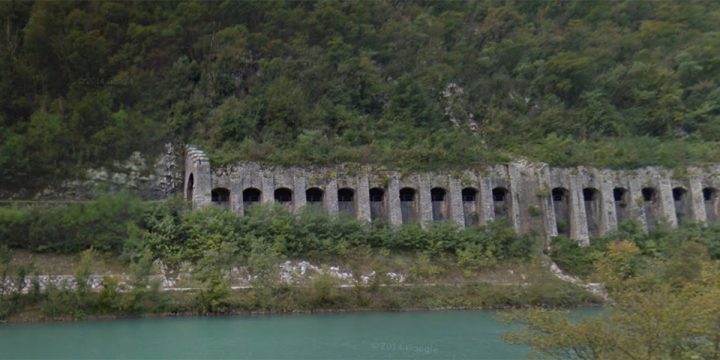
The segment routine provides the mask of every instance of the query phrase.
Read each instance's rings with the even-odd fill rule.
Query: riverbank
[[[504,221],[493,222],[484,227],[460,228],[451,223],[433,223],[424,228],[414,224],[393,228],[381,223],[364,223],[345,217],[330,217],[311,208],[296,215],[279,206],[256,206],[242,217],[215,207],[190,212],[185,202],[141,203],[130,197],[106,197],[91,205],[61,208],[5,209],[4,234],[15,234],[0,251],[0,318],[15,321],[72,320],[106,316],[135,316],[153,314],[224,314],[258,312],[288,313],[309,311],[429,309],[501,308],[531,306],[569,307],[598,302],[593,296],[576,286],[560,280],[548,270],[546,258],[541,254],[542,240],[528,234],[518,234]]]
[[[598,305],[603,301],[578,286],[560,280],[533,258],[526,262],[506,261],[490,268],[470,270],[459,267],[455,258],[428,259],[420,254],[380,254],[362,259],[363,266],[336,259],[331,262],[312,263],[301,260],[288,260],[268,267],[266,274],[250,273],[242,266],[217,278],[204,281],[192,272],[162,270],[164,266],[153,265],[142,269],[124,267],[109,257],[99,256],[89,264],[87,257],[32,254],[20,252],[12,263],[17,270],[36,262],[44,264],[38,268],[46,272],[54,266],[58,271],[51,275],[28,274],[14,283],[24,283],[22,291],[3,296],[4,321],[11,323],[57,321],[210,315],[249,315],[303,313],[504,309],[537,306],[556,308],[571,308]],[[99,270],[91,273],[89,267]]]
[[[373,312],[409,312],[483,310],[501,310],[534,306],[571,309],[596,307],[602,304],[600,299],[570,284],[544,284],[541,290],[551,290],[544,294],[536,284],[524,287],[482,284],[459,286],[420,286],[390,287],[383,289],[363,287],[355,288],[337,288],[318,291],[318,288],[279,288],[274,291],[283,294],[271,299],[259,299],[256,289],[233,290],[220,308],[210,311],[199,311],[197,301],[202,292],[196,291],[158,293],[163,303],[160,308],[149,309],[145,312],[126,312],[119,309],[92,313],[92,306],[83,311],[51,314],[40,304],[28,306],[6,318],[3,323],[65,322],[126,319],[207,316],[256,316],[290,314],[317,314]]]

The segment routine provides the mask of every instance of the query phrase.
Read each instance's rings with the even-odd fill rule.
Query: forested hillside
[[[0,182],[4,188],[36,187],[127,156],[135,149],[150,153],[168,141],[191,142],[203,147],[217,163],[240,159],[281,163],[329,163],[348,161],[412,168],[467,167],[521,156],[558,165],[584,164],[617,167],[657,164],[672,166],[716,160],[720,155],[720,2],[712,1],[521,1],[419,2],[393,1],[101,2],[0,2]]]

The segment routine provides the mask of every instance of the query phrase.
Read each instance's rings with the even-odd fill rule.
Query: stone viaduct
[[[319,206],[332,217],[344,212],[363,221],[384,221],[393,226],[414,222],[424,226],[435,221],[450,221],[462,226],[482,225],[499,218],[506,218],[516,231],[522,233],[532,232],[548,237],[564,235],[586,245],[590,239],[616,229],[621,221],[637,219],[647,231],[651,231],[662,221],[673,227],[682,222],[690,221],[711,223],[718,220],[719,213],[720,165],[694,166],[673,170],[656,167],[648,167],[632,170],[612,170],[582,167],[556,168],[540,163],[515,162],[507,165],[493,165],[471,170],[443,173],[406,173],[350,164],[324,168],[268,167],[253,163],[241,163],[213,169],[203,151],[190,146],[186,150],[184,173],[184,196],[197,208],[205,206],[220,206],[241,215],[255,203],[277,203],[295,212],[306,206]]]

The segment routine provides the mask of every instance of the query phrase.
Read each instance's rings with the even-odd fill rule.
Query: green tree
[[[570,317],[567,311],[536,309],[515,312],[507,315],[507,319],[525,324],[524,328],[506,335],[505,340],[511,343],[529,345],[534,356],[539,358],[574,359],[720,359],[720,339],[718,332],[720,321],[720,267],[717,261],[707,259],[703,249],[687,250],[681,261],[696,261],[700,269],[695,273],[662,272],[662,269],[677,266],[678,259],[651,262],[642,273],[632,267],[640,252],[630,241],[616,244],[598,266],[599,277],[605,280],[613,300],[606,310],[601,311],[596,315],[579,319]],[[682,276],[685,281],[673,281],[674,276]]]

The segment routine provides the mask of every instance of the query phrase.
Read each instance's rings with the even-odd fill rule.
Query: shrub
[[[594,262],[598,255],[592,247],[581,247],[576,241],[563,236],[559,236],[551,239],[550,255],[553,260],[563,270],[576,275],[587,276],[593,272],[594,268]]]
[[[0,246],[5,246],[15,248],[19,248],[28,243],[29,230],[32,222],[32,216],[30,210],[26,208],[21,208],[11,207],[9,208],[0,208]]]

